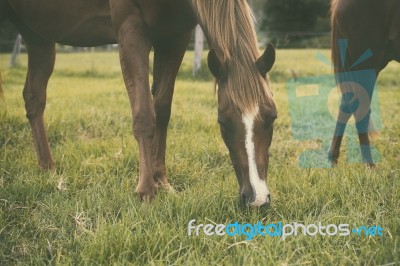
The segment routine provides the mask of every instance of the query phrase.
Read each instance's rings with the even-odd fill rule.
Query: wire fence
[[[268,42],[272,42],[276,48],[319,48],[317,49],[326,48],[330,48],[330,32],[269,32],[264,34],[266,35],[265,40]]]

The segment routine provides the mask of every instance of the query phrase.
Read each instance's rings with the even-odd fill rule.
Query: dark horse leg
[[[28,53],[28,71],[25,86],[23,92],[27,117],[30,123],[39,165],[44,169],[50,169],[54,167],[53,160],[51,154],[43,118],[46,102],[46,90],[48,81],[52,73],[55,61],[55,43],[44,41],[39,43],[35,42],[27,43]]]
[[[173,95],[176,76],[191,37],[191,31],[181,36],[175,36],[172,38],[165,38],[155,41],[154,46],[155,55],[154,56],[154,77],[152,89],[155,113],[156,115],[156,130],[153,142],[153,160],[154,180],[157,186],[172,189],[168,182],[166,173],[165,160],[167,129],[171,112],[171,106]]]
[[[340,148],[341,144],[345,131],[347,123],[352,115],[353,115],[356,121],[356,125],[360,146],[363,162],[368,164],[369,166],[373,167],[373,161],[371,151],[369,138],[370,116],[371,115],[370,102],[360,103],[366,105],[364,110],[367,110],[367,113],[361,113],[359,109],[352,113],[350,110],[351,108],[351,99],[346,99],[347,95],[345,94],[350,91],[354,91],[355,95],[358,92],[348,84],[338,84],[340,90],[343,92],[340,108],[332,141],[328,156],[330,161],[336,166],[340,153]],[[371,96],[372,99],[372,93]]]
[[[33,139],[39,166],[43,169],[50,169],[54,168],[54,163],[51,154],[43,118],[46,104],[46,91],[48,81],[53,71],[55,60],[55,44],[42,38],[34,32],[25,24],[21,20],[16,17],[14,13],[10,8],[7,1],[0,0],[0,22],[5,18],[10,20],[16,27],[23,36],[27,46],[28,54],[28,69],[23,93],[23,97],[25,102],[26,115],[29,120],[32,132]]]
[[[344,113],[339,111],[339,112],[334,132],[334,134],[331,145],[328,155],[328,159],[332,162],[333,166],[337,164],[340,153],[340,148],[343,138],[345,130],[347,123],[351,116],[351,114]],[[343,98],[342,101],[340,108],[342,108],[344,104]]]
[[[337,85],[342,93],[342,100],[332,141],[328,156],[333,165],[336,165],[339,157],[340,147],[348,120],[353,115],[355,119],[362,158],[363,162],[369,166],[374,167],[369,137],[369,132],[371,129],[371,103],[375,82],[382,68],[383,67],[376,67],[384,65],[383,55],[383,51],[379,49],[374,49],[374,57],[370,59],[368,63],[364,63],[362,70],[371,70],[370,76],[362,76],[354,77],[351,70],[346,74],[339,74],[340,70],[335,69],[335,75],[347,75],[347,82],[341,82],[337,76]],[[370,88],[362,90],[351,82],[357,83],[360,78],[371,81]],[[353,98],[359,100],[359,106],[355,110]],[[358,50],[349,45],[349,50],[355,52],[357,54],[361,54]],[[334,60],[337,55],[334,54]],[[337,66],[337,62],[334,64]]]

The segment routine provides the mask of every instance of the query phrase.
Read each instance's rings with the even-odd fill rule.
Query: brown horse
[[[337,84],[343,94],[341,106],[341,110],[347,109],[351,109],[352,100],[345,97],[346,93],[351,92],[356,95],[361,93],[357,90],[353,83],[345,82],[340,82],[338,77],[340,73],[348,72],[349,79],[356,81],[357,77],[351,74],[358,70],[372,69],[376,74],[376,78],[391,60],[395,60],[400,62],[400,1],[396,0],[384,0],[380,1],[372,0],[332,0],[331,4],[332,12],[332,59],[334,63]],[[360,108],[353,112],[339,112],[338,118],[333,139],[329,153],[329,159],[336,165],[339,156],[339,152],[346,125],[351,115],[355,117],[363,161],[371,166],[374,165],[371,153],[370,142],[368,133],[370,125],[370,115],[371,113],[370,104],[373,88],[365,101],[360,101]],[[371,50],[371,58],[353,67],[353,63],[366,51]],[[342,51],[339,42],[340,39],[346,39],[348,43],[347,51]]]
[[[209,68],[217,79],[218,89],[218,120],[223,138],[229,151],[240,186],[240,196],[244,204],[257,207],[268,204],[270,200],[269,192],[266,185],[266,174],[268,166],[268,149],[271,143],[274,121],[277,116],[275,106],[266,77],[275,60],[275,50],[269,45],[264,54],[260,57],[251,11],[245,0],[177,0],[173,1],[161,0],[37,0],[33,1],[17,0],[0,0],[0,22],[8,19],[18,28],[27,43],[29,60],[27,77],[23,94],[27,114],[31,127],[39,164],[43,169],[54,168],[43,120],[43,115],[46,102],[46,90],[48,79],[52,73],[55,60],[55,43],[78,46],[94,46],[114,43],[118,43],[122,71],[132,110],[133,124],[133,133],[138,143],[140,156],[139,180],[136,191],[142,200],[152,199],[155,195],[157,187],[169,187],[165,165],[166,138],[176,76],[194,27],[197,23],[201,25],[212,48],[208,57]],[[153,86],[151,92],[148,80],[149,72],[149,54],[152,47],[154,48]]]

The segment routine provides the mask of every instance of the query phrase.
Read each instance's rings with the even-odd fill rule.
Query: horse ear
[[[214,76],[215,78],[219,79],[221,76],[221,63],[215,51],[215,49],[211,49],[208,54],[208,59],[207,57],[208,62],[208,66],[211,72]]]
[[[267,73],[271,70],[273,65],[275,61],[276,56],[275,49],[271,43],[269,43],[266,49],[262,55],[256,62],[257,67],[260,73],[263,77],[265,77]]]

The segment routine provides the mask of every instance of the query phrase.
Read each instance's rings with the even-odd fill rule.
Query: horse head
[[[275,61],[275,48],[269,44],[263,55],[254,62],[247,62],[240,60],[243,56],[234,57],[226,62],[221,61],[215,50],[210,51],[208,57],[208,67],[216,79],[218,90],[218,120],[222,137],[229,151],[230,156],[240,187],[240,193],[241,203],[246,206],[257,207],[269,205],[270,201],[270,194],[266,184],[267,174],[269,163],[269,148],[271,144],[273,133],[273,124],[277,116],[276,108],[271,96],[267,75]]]

